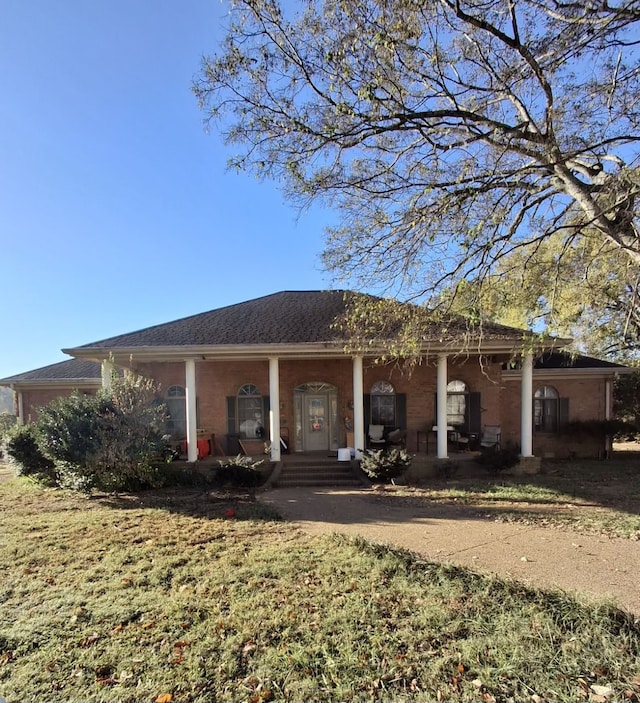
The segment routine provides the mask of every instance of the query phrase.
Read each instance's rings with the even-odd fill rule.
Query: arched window
[[[186,392],[184,387],[178,385],[174,385],[167,388],[165,396],[165,404],[167,408],[168,417],[167,424],[167,432],[178,439],[186,436]]]
[[[458,427],[466,425],[468,405],[468,397],[469,391],[467,386],[462,380],[452,380],[447,385],[447,422],[448,426]]]
[[[263,412],[263,402],[261,394],[258,388],[252,384],[245,384],[239,388],[237,395],[236,411],[237,413],[237,425],[241,438],[263,438],[265,431]]]
[[[396,417],[397,413],[396,395],[394,387],[388,382],[384,381],[377,381],[371,388],[370,394],[371,400],[371,419],[370,421],[372,425],[382,425],[388,427],[395,427],[397,423]]]
[[[536,390],[534,397],[534,430],[541,432],[557,432],[559,425],[559,395],[556,389],[550,386],[545,386]]]

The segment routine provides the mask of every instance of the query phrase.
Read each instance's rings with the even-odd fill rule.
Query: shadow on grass
[[[283,518],[276,509],[257,500],[254,490],[236,489],[224,489],[209,487],[190,488],[178,487],[148,490],[131,493],[109,494],[96,494],[93,498],[108,507],[126,510],[155,509],[203,519],[225,519],[279,521]]]

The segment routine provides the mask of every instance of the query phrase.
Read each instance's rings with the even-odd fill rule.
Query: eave
[[[140,362],[163,362],[193,359],[206,361],[263,360],[272,357],[296,360],[319,358],[343,359],[355,356],[376,357],[387,353],[391,344],[375,343],[360,351],[345,351],[345,343],[338,341],[303,344],[213,345],[150,346],[118,347],[97,346],[62,349],[64,353],[74,357],[100,362],[111,357],[116,364],[126,365],[131,359]],[[429,341],[424,343],[420,352],[424,357],[442,353],[471,356],[504,354],[508,355],[521,354],[526,347],[524,339],[468,339],[464,343],[449,341]],[[554,339],[535,343],[535,351],[539,352],[548,349],[559,349],[569,344],[571,340]]]

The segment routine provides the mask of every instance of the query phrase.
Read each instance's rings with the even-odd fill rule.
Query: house
[[[412,452],[430,451],[446,459],[452,434],[476,446],[485,427],[500,428],[501,442],[519,444],[523,458],[543,453],[561,456],[568,444],[561,432],[564,420],[603,420],[612,417],[612,380],[623,367],[579,356],[579,362],[560,350],[569,340],[541,339],[527,332],[495,324],[483,324],[481,335],[464,327],[465,336],[446,335],[437,323],[426,323],[422,334],[420,362],[409,369],[403,365],[374,363],[389,345],[384,339],[370,339],[365,351],[348,351],[337,322],[354,293],[339,291],[285,291],[65,350],[74,360],[0,380],[14,389],[21,419],[35,418],[38,406],[75,389],[91,392],[109,382],[111,366],[133,370],[158,382],[171,417],[169,431],[187,439],[189,461],[196,461],[198,430],[214,434],[229,454],[238,452],[238,439],[270,438],[272,459],[278,461],[283,445],[293,452],[333,452],[343,447],[365,448],[370,425],[406,431],[406,446]],[[579,442],[578,452],[598,455],[604,447]]]
[[[94,393],[102,386],[101,363],[79,359],[71,359],[13,376],[0,380],[0,385],[14,390],[14,413],[21,422],[28,422],[36,419],[39,408],[59,397],[69,396],[74,392]]]

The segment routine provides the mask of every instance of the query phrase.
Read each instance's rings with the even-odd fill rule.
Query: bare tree
[[[573,241],[586,229],[623,251],[636,266],[640,261],[637,196],[640,185],[638,158],[640,107],[639,0],[309,0],[299,12],[281,7],[277,0],[235,0],[225,41],[216,56],[205,59],[194,89],[209,118],[218,122],[229,143],[240,148],[231,165],[276,180],[298,206],[321,200],[341,212],[341,225],[328,232],[324,262],[336,273],[370,289],[372,284],[407,299],[432,301],[464,279],[482,281],[503,257],[521,247],[533,247],[553,234]]]

